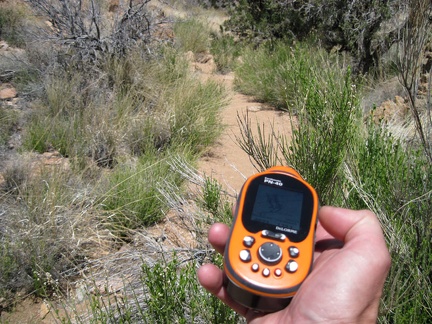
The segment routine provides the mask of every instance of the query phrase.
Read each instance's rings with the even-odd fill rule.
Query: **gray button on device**
[[[244,246],[249,247],[253,247],[251,246],[255,243],[255,239],[253,237],[249,236],[245,236],[243,240],[243,242]]]
[[[289,255],[294,258],[297,258],[299,255],[299,249],[296,247],[293,246],[289,247]]]
[[[263,230],[261,233],[263,237],[270,238],[275,240],[284,241],[286,239],[286,235],[281,233],[275,233],[271,231],[267,230]]]
[[[293,260],[289,260],[286,266],[285,267],[286,271],[290,272],[291,273],[295,273],[293,272],[297,271],[298,267],[298,263],[297,262]]]
[[[280,247],[276,244],[274,243],[268,242],[261,245],[258,250],[259,256],[263,262],[270,264],[276,264],[281,260],[282,256],[282,251]]]
[[[241,250],[240,253],[240,258],[243,262],[247,262],[251,261],[251,255],[249,250]]]

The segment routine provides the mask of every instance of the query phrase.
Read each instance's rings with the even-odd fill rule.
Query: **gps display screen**
[[[254,205],[251,214],[251,220],[275,226],[278,226],[295,230],[300,230],[303,201],[304,194],[301,192],[268,186],[261,183],[258,187]]]

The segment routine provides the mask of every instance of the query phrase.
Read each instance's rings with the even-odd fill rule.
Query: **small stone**
[[[40,309],[40,313],[39,314],[41,319],[43,319],[49,314],[50,310],[49,306],[44,302],[41,305]]]
[[[262,110],[262,107],[260,106],[248,106],[247,109],[249,112],[257,112]]]
[[[0,90],[0,99],[2,100],[6,100],[15,98],[17,96],[17,92],[15,88],[11,87],[7,87]]]
[[[86,287],[82,284],[76,288],[75,295],[78,302],[83,302],[85,299],[87,294]]]
[[[0,41],[0,50],[6,50],[10,47],[9,46],[5,41]]]

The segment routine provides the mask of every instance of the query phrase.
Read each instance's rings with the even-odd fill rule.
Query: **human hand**
[[[203,265],[198,271],[198,279],[202,286],[244,317],[251,323],[354,323],[376,323],[382,289],[390,267],[391,261],[379,222],[374,214],[368,210],[356,211],[345,209],[325,206],[320,209],[318,215],[319,221],[316,232],[316,239],[313,269],[293,298],[289,306],[282,310],[274,313],[268,314],[257,313],[237,303],[229,297],[223,283],[224,274],[222,270],[211,264]],[[208,235],[209,241],[219,253],[223,253],[229,233],[229,227],[223,224],[214,224],[211,228]]]

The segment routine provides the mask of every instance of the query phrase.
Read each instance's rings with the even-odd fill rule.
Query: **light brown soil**
[[[219,75],[212,73],[209,77],[220,82],[228,89],[230,96],[230,103],[221,111],[222,121],[225,128],[219,140],[210,148],[205,156],[199,161],[198,168],[202,173],[215,179],[231,194],[236,195],[247,177],[257,172],[252,163],[249,157],[239,146],[238,140],[241,136],[240,128],[238,122],[238,117],[243,118],[247,112],[253,126],[259,124],[267,133],[273,129],[277,133],[283,134],[289,138],[291,134],[291,124],[288,114],[274,109],[264,104],[255,101],[253,97],[244,95],[235,91],[233,86],[234,74]],[[203,74],[210,74],[201,68]]]

